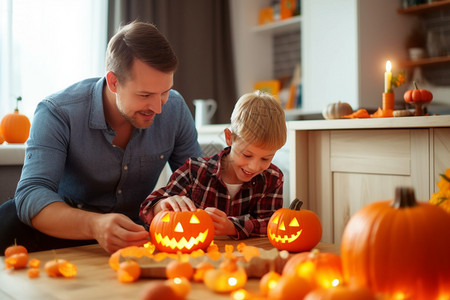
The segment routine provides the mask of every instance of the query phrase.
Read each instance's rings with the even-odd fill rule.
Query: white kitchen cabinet
[[[396,186],[413,186],[418,201],[428,201],[436,188],[436,183],[439,179],[439,174],[450,168],[450,116],[433,116],[431,117],[417,117],[349,120],[305,121],[289,122],[291,174],[290,190],[292,199],[296,197],[305,201],[308,208],[316,212],[321,219],[323,227],[323,242],[340,243],[343,230],[350,217],[362,207],[375,201],[393,199]]]

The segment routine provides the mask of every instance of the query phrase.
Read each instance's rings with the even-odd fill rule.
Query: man
[[[134,22],[121,28],[108,44],[106,59],[106,77],[87,79],[44,99],[37,107],[30,132],[22,174],[16,191],[14,207],[11,199],[0,208],[0,219],[4,225],[0,232],[0,252],[15,240],[32,251],[77,245],[97,241],[106,251],[111,252],[130,245],[141,245],[148,241],[148,233],[139,222],[139,205],[153,189],[164,166],[168,162],[173,170],[182,165],[188,157],[202,155],[192,117],[182,97],[172,89],[174,72],[177,66],[177,59],[168,41],[152,24]]]

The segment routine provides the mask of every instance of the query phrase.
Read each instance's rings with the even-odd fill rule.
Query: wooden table
[[[27,269],[17,270],[5,270],[4,257],[1,257],[0,268],[0,299],[44,299],[48,300],[57,299],[140,299],[143,290],[150,281],[156,279],[142,278],[136,282],[127,284],[119,282],[116,277],[116,272],[111,269],[108,264],[109,255],[98,244],[85,246],[60,249],[56,250],[57,256],[75,264],[79,270],[76,277],[71,279],[61,278],[49,278],[43,269],[44,263],[54,258],[54,251],[33,252],[29,254],[30,258],[36,258],[41,260],[41,274],[39,278],[32,279],[28,278]],[[201,283],[192,282],[192,289],[187,299],[232,299],[228,294],[217,294],[209,290]],[[267,238],[255,238],[239,241],[224,238],[214,240],[220,251],[224,252],[224,244],[236,245],[241,242],[265,249],[273,248]],[[339,254],[339,247],[333,244],[319,243],[317,248],[323,252],[331,252]],[[250,291],[257,292],[259,279],[250,279],[244,287]]]

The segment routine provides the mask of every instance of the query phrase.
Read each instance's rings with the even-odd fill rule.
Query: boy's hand
[[[181,196],[175,195],[177,196],[172,196],[161,200],[155,205],[154,210],[154,215],[155,215],[160,211],[164,210],[179,211],[194,211],[197,209],[195,205],[192,200],[185,196]]]
[[[235,235],[237,234],[236,229],[234,225],[228,218],[225,212],[221,211],[221,210],[214,207],[208,207],[204,209],[211,217],[214,223],[215,235]]]

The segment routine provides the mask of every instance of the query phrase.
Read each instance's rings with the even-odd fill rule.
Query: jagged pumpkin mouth
[[[271,240],[276,242],[283,243],[290,243],[296,240],[301,235],[302,231],[302,229],[298,231],[294,234],[288,235],[278,235],[272,232],[272,231],[269,227],[268,234]]]
[[[200,232],[196,237],[191,237],[187,239],[185,238],[187,237],[182,237],[181,239],[177,240],[173,237],[165,236],[163,237],[161,233],[155,233],[154,237],[155,237],[156,244],[157,243],[165,247],[169,247],[172,249],[190,249],[194,246],[199,244],[204,243],[208,236],[209,231],[207,228],[204,232]]]

